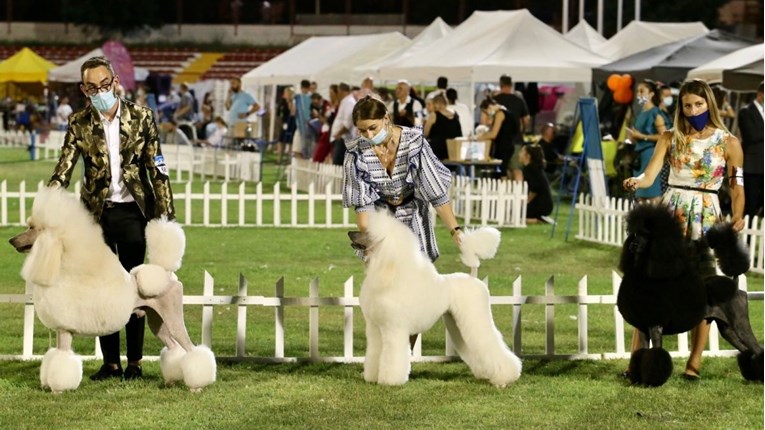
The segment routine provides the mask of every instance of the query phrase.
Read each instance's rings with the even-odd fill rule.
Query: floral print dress
[[[725,158],[725,141],[727,137],[727,132],[717,128],[709,138],[692,140],[681,153],[673,139],[670,149],[670,170],[668,183],[669,187],[663,196],[662,203],[667,204],[681,223],[683,227],[686,239],[695,240],[701,239],[708,229],[721,218],[721,212],[717,192],[722,184],[724,176],[726,163]]]

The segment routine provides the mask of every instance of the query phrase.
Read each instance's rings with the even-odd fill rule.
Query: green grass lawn
[[[415,428],[644,429],[761,428],[763,420],[763,386],[742,381],[733,358],[706,358],[699,383],[689,383],[679,377],[684,361],[675,359],[675,374],[664,387],[653,389],[632,388],[616,376],[626,367],[626,360],[570,361],[524,360],[524,376],[513,386],[501,391],[473,378],[464,363],[414,363],[411,382],[402,387],[382,387],[364,383],[360,364],[288,364],[220,363],[218,382],[197,396],[180,387],[162,388],[157,362],[146,362],[144,381],[93,383],[86,378],[78,391],[55,396],[39,389],[39,362],[0,361],[0,415],[0,428],[160,428],[164,429],[209,428],[234,429],[279,428]],[[179,276],[187,294],[202,294],[204,270],[214,276],[216,295],[237,295],[239,272],[248,279],[250,295],[274,296],[275,281],[284,276],[286,296],[307,296],[310,279],[320,278],[320,296],[341,296],[345,279],[354,275],[356,295],[364,272],[360,261],[353,256],[344,229],[218,228],[186,227],[187,251]],[[554,275],[557,294],[576,294],[578,280],[587,275],[590,294],[611,294],[611,274],[618,262],[618,248],[563,239],[565,216],[552,239],[549,225],[537,225],[522,229],[504,229],[498,257],[481,265],[480,276],[488,276],[492,295],[511,295],[513,280],[522,275],[524,295],[544,294],[545,280]],[[7,179],[14,188],[21,178],[35,183],[48,177],[54,165],[50,161],[28,162],[22,150],[0,149],[0,180]],[[273,309],[249,308],[246,354],[253,357],[272,357],[274,337]],[[613,305],[589,306],[589,352],[614,352]],[[219,357],[235,355],[237,306],[218,306],[214,308],[213,349]],[[21,353],[23,306],[0,303],[0,355]],[[286,356],[308,357],[308,309],[290,307],[286,312]],[[543,354],[545,325],[544,305],[527,305],[523,309],[523,354]],[[577,305],[555,305],[556,353],[574,353],[577,346]],[[342,307],[321,308],[320,355],[342,355]],[[0,254],[0,294],[21,294],[25,288],[18,273],[24,258],[7,245]],[[443,273],[464,270],[446,230],[440,227],[436,233],[443,254],[435,266]],[[423,354],[443,355],[443,327],[439,325],[424,335]],[[201,339],[201,306],[189,306],[185,310],[190,334],[196,343]],[[493,310],[499,328],[511,342],[511,306],[495,306]],[[354,320],[354,353],[364,355],[363,317],[357,309]],[[763,339],[763,303],[754,300],[749,309],[757,337]],[[49,332],[38,323],[35,332],[34,353],[42,355],[50,343]],[[267,156],[263,184],[270,188],[277,177],[272,155]],[[86,356],[93,353],[93,339],[77,339],[74,350]],[[144,353],[155,356],[162,346],[148,334]],[[748,274],[750,290],[762,290],[763,276]],[[8,238],[20,231],[19,227],[0,227],[0,236]],[[96,372],[99,362],[85,361],[84,375]],[[731,348],[723,340],[720,348]]]

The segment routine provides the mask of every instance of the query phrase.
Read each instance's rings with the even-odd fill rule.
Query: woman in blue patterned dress
[[[366,229],[368,212],[381,208],[389,210],[395,217],[410,227],[418,238],[421,250],[434,262],[439,255],[432,219],[429,214],[429,206],[433,206],[441,220],[449,229],[456,244],[460,244],[461,231],[453,212],[448,193],[451,182],[451,172],[438,159],[418,128],[395,126],[384,104],[378,99],[368,96],[359,101],[353,109],[352,118],[360,136],[348,143],[344,160],[343,203],[345,207],[354,207],[356,212],[356,222],[361,232]]]
[[[669,160],[670,170],[667,190],[662,197],[661,203],[668,206],[683,227],[688,242],[701,240],[708,229],[722,217],[717,193],[723,181],[726,169],[730,187],[733,227],[739,232],[744,226],[743,218],[744,212],[743,155],[740,143],[724,126],[711,89],[705,81],[691,80],[684,83],[679,92],[679,105],[675,112],[674,129],[663,133],[656,146],[654,154],[643,174],[624,180],[624,188],[630,191],[651,186],[667,156]],[[708,337],[709,325],[703,320],[691,333],[691,350],[684,375],[687,379],[698,379],[702,353]],[[703,276],[715,274],[715,263],[712,255],[708,254],[699,269]]]

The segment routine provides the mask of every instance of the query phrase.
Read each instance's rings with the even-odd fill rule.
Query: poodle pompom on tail
[[[738,234],[733,228],[730,222],[714,224],[707,232],[705,237],[709,246],[713,249],[721,270],[728,276],[734,277],[745,273],[749,270],[750,264],[750,258],[749,253],[744,243],[739,239]]]
[[[463,235],[461,243],[461,259],[462,263],[469,267],[474,268],[480,267],[480,260],[493,258],[496,254],[500,242],[501,234],[496,228],[490,227],[484,227],[473,230],[466,231]]]
[[[160,266],[170,272],[174,272],[180,269],[185,249],[185,235],[183,230],[177,222],[169,220],[164,216],[158,219],[151,220],[148,224],[145,231],[146,237],[149,262]]]

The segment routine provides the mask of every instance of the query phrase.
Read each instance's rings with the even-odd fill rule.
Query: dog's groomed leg
[[[79,356],[75,355],[71,348],[72,342],[72,334],[63,330],[59,330],[57,334],[57,348],[50,348],[43,358],[41,366],[40,378],[43,388],[50,387],[53,393],[58,393],[69,390],[73,390],[78,388],[82,378],[82,362]]]
[[[366,352],[364,364],[364,381],[376,383],[378,381],[381,347],[381,336],[379,328],[367,319],[366,324]]]
[[[449,313],[444,316],[445,323],[463,360],[470,368],[475,377],[486,380],[498,387],[504,387],[514,382],[521,376],[522,364],[520,360],[505,344],[501,334],[496,328],[492,317],[488,289],[480,281],[474,280],[469,283],[454,285],[452,298]]]
[[[407,382],[410,370],[410,363],[409,334],[405,329],[387,327],[381,330],[381,351],[379,357],[378,383],[386,385],[400,385]]]

